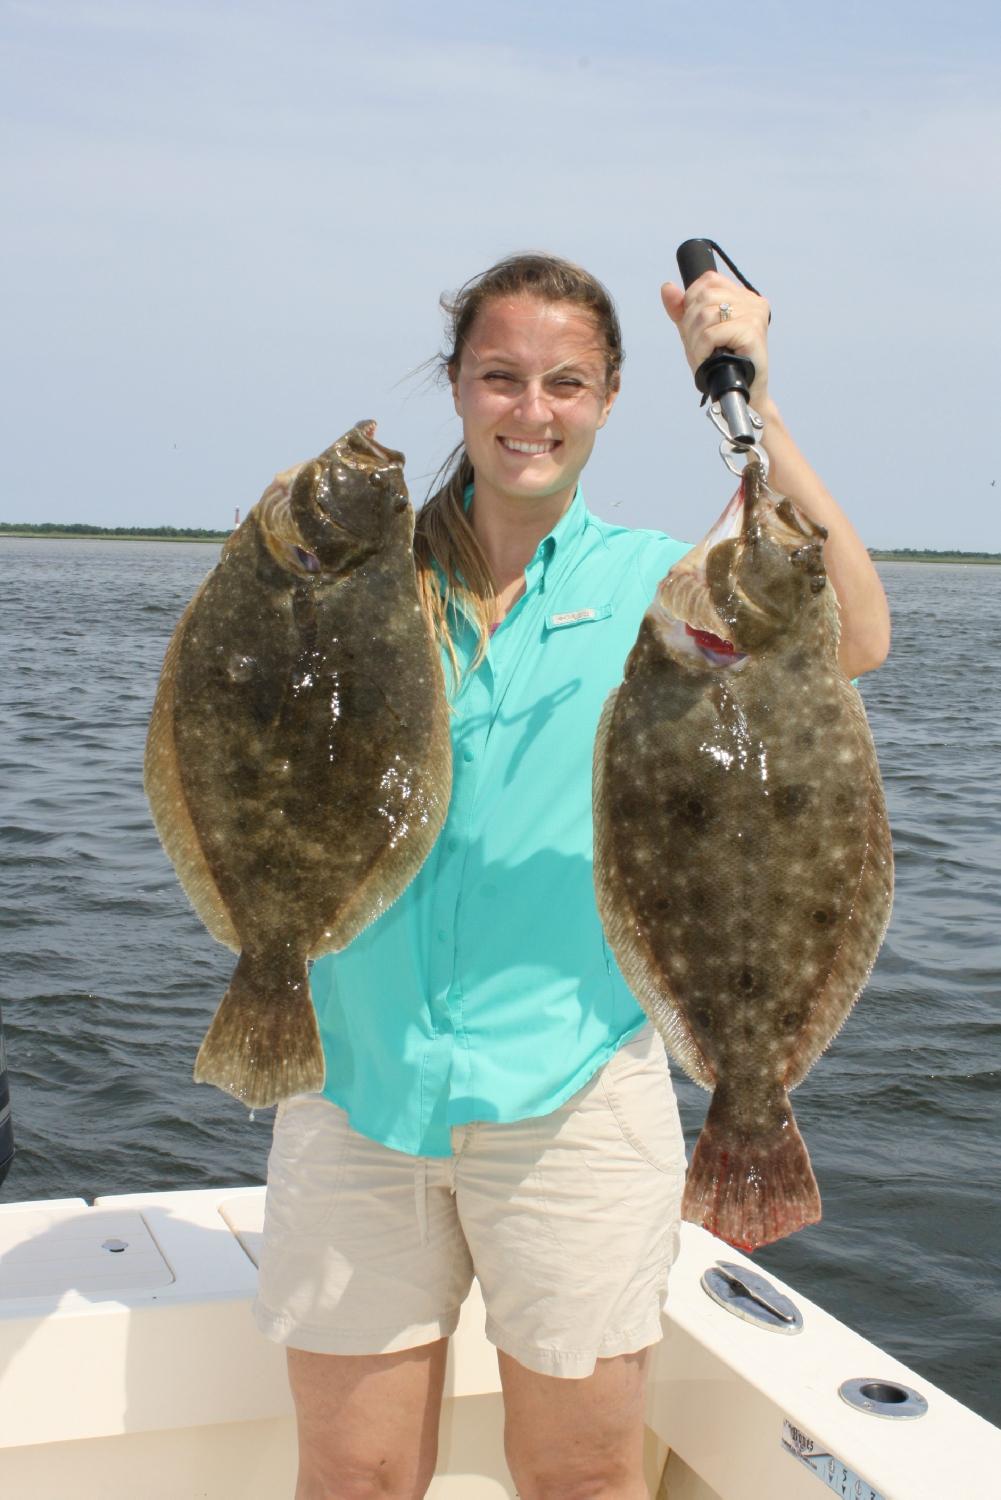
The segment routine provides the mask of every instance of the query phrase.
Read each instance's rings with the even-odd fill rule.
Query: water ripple
[[[188,905],[158,844],[140,787],[143,739],[162,656],[179,613],[217,556],[210,545],[0,540],[6,585],[0,602],[6,666],[0,685],[4,742],[0,750],[0,960],[19,1154],[2,1196],[11,1199],[262,1181],[268,1145],[270,1111],[247,1112],[214,1089],[192,1086],[192,1059],[232,969],[232,956],[209,939]],[[894,649],[889,664],[862,684],[881,759],[897,853],[897,895],[887,940],[861,1005],[794,1098],[824,1197],[824,1222],[760,1254],[761,1262],[996,1422],[1001,1420],[993,1353],[1001,1336],[1001,1268],[996,1146],[1001,1130],[1001,940],[997,918],[1001,861],[1001,665],[980,643],[1001,637],[1001,569],[888,564],[881,568],[894,616]],[[704,1116],[706,1096],[673,1070],[691,1142]]]

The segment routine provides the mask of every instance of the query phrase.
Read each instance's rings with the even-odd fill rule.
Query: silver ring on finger
[[[730,303],[724,301],[719,304],[719,321],[722,322],[728,321],[732,315],[732,307]]]

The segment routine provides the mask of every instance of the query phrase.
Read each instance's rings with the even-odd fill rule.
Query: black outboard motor
[[[2,1185],[14,1158],[14,1143],[5,1048],[2,1026],[2,1017],[0,1017],[0,1185]]]

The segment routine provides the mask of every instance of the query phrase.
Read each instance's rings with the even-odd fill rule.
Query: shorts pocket
[[[285,1101],[276,1114],[272,1147],[269,1155],[266,1212],[269,1227],[283,1234],[313,1234],[323,1228],[333,1211],[344,1168],[350,1131],[345,1113],[321,1095],[301,1095]]]
[[[623,1139],[647,1163],[662,1172],[683,1175],[686,1167],[684,1143],[679,1115],[663,1044],[650,1024],[620,1047],[601,1072],[601,1086]]]

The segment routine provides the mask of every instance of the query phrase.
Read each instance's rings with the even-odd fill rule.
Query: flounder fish
[[[187,607],[167,651],[148,734],[144,782],[159,836],[195,909],[213,936],[240,954],[231,982],[199,1051],[194,1074],[255,1107],[322,1086],[325,1066],[307,980],[307,959],[342,948],[396,899],[423,863],[445,819],[451,787],[450,733],[442,668],[418,596],[412,546],[414,517],[402,476],[403,456],[374,441],[375,422],[360,422],[315,460],[279,476],[224,546],[219,562]]]
[[[644,618],[621,684],[606,703],[596,740],[594,782],[595,882],[604,929],[626,980],[682,1067],[714,1096],[690,1163],[682,1213],[731,1243],[750,1250],[821,1218],[816,1181],[788,1097],[841,1026],[869,976],[890,915],[893,870],[891,841],[876,755],[860,696],[838,667],[839,613],[821,556],[825,531],[767,488],[756,459],[743,472],[741,488],[707,538],[669,571]]]

